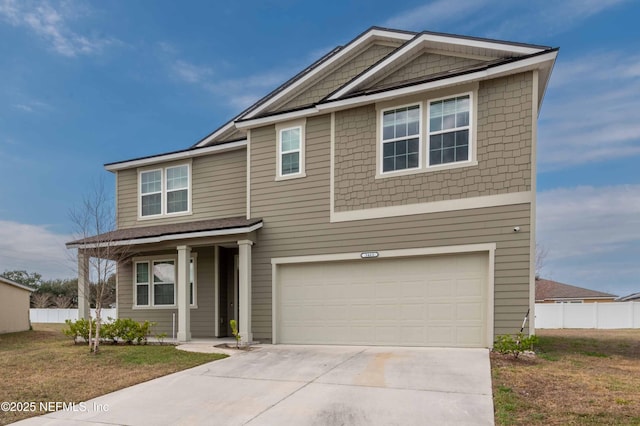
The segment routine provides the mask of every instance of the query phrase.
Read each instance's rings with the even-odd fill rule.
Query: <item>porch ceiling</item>
[[[258,218],[248,219],[244,217],[234,217],[230,218],[214,219],[189,222],[147,226],[143,227],[121,229],[65,243],[67,248],[89,248],[105,244],[114,245],[131,245],[152,243],[172,240],[223,235],[230,235],[251,232],[262,227],[262,219]]]

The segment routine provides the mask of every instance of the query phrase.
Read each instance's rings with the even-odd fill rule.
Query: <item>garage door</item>
[[[383,345],[467,347],[485,347],[487,326],[487,254],[475,254],[374,259],[334,262],[281,264],[277,270],[277,343],[303,344]]]

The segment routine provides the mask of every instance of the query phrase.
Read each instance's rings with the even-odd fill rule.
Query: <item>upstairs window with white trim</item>
[[[420,167],[420,133],[421,123],[420,104],[383,111],[382,116],[382,172],[384,173],[416,168]]]
[[[470,116],[471,112],[469,95],[466,95],[429,102],[429,166],[468,161],[470,157],[469,152],[470,142]]]
[[[280,154],[281,160],[280,175],[283,176],[299,174],[300,173],[301,153],[301,127],[293,127],[295,128],[284,129],[280,131]]]
[[[147,170],[139,172],[139,188],[140,192],[139,197],[139,214],[141,218],[186,213],[190,212],[190,196],[189,192],[190,178],[190,165],[181,165],[152,170]]]

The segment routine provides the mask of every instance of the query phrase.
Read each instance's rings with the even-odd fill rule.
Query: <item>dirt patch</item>
[[[232,343],[222,343],[224,344],[215,345],[216,348],[229,349],[229,350],[246,351],[251,351],[256,349],[256,348],[249,345],[241,345],[237,346],[236,344]]]
[[[497,354],[491,354],[494,399],[496,412],[496,423],[500,425],[521,424],[559,425],[608,424],[640,424],[640,330],[543,330],[539,332],[540,341],[535,358],[514,360],[510,357]]]

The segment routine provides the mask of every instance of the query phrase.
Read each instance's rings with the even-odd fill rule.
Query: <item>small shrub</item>
[[[526,336],[522,333],[519,333],[515,338],[511,335],[503,335],[497,336],[493,349],[496,352],[503,354],[508,354],[516,358],[524,351],[533,349],[533,345],[538,343],[538,337],[534,335]]]
[[[119,318],[115,320],[109,317],[109,321],[101,325],[101,334],[100,338],[104,341],[111,341],[114,345],[121,341],[130,344],[136,343],[139,344],[146,344],[152,328],[156,323],[145,321],[141,323],[129,318]],[[83,338],[85,342],[89,342],[89,321],[84,319],[80,319],[74,322],[67,319],[66,323],[69,328],[62,330],[64,334],[72,338],[75,342],[77,337]],[[92,330],[95,330],[95,320],[92,320]]]
[[[230,326],[232,330],[232,333],[236,340],[236,347],[239,348],[239,344],[241,339],[241,335],[239,333],[236,320],[232,320],[234,319],[230,320]]]
[[[81,337],[87,344],[89,340],[89,325],[91,324],[91,330],[95,330],[95,320],[91,319],[91,323],[87,319],[82,318],[75,321],[67,320],[65,322],[69,328],[63,329],[63,333],[67,336],[71,337],[75,344],[77,341],[77,337]]]
[[[162,345],[164,344],[164,341],[167,337],[167,333],[160,333],[156,335],[156,338],[161,346]]]

